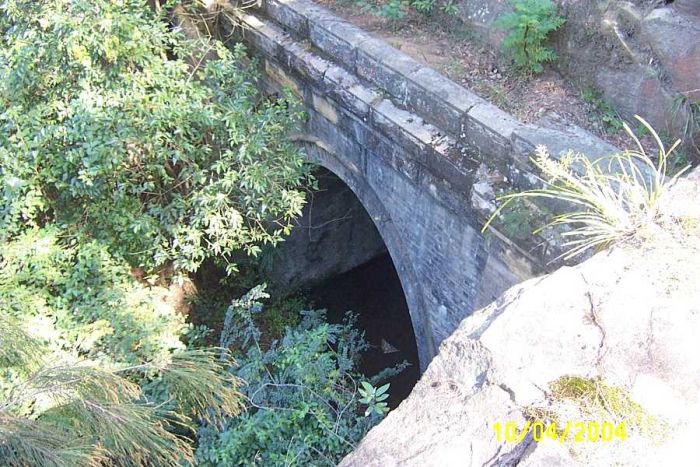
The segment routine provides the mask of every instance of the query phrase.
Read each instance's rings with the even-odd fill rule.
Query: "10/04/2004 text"
[[[617,439],[623,441],[627,439],[627,433],[625,424],[606,421],[599,422],[591,421],[579,421],[575,422],[569,421],[564,425],[557,427],[556,423],[547,423],[526,421],[522,429],[518,429],[516,422],[509,421],[504,424],[496,422],[493,426],[497,442],[510,442],[519,443],[523,441],[527,435],[528,431],[532,431],[533,441],[540,442],[547,439],[563,442],[568,439],[578,442],[609,442]]]

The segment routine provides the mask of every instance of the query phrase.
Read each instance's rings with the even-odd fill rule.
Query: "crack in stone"
[[[532,432],[533,431],[529,429],[523,440],[511,450],[499,456],[503,446],[502,444],[492,458],[485,462],[481,467],[516,467],[521,461],[529,447],[534,443]]]
[[[605,345],[607,338],[605,330],[601,324],[590,290],[590,286],[583,273],[580,273],[582,279],[589,289],[585,292],[589,302],[589,316],[591,323],[597,327],[601,334],[601,339],[598,350],[598,354],[596,358],[596,368],[600,371],[600,366],[605,353]]]
[[[512,402],[515,403],[515,392],[504,383],[501,383],[497,386],[504,391],[509,394],[509,396]]]

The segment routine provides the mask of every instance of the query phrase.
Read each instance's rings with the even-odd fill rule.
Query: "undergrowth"
[[[557,426],[565,426],[567,418],[595,421],[605,420],[616,424],[623,424],[629,430],[654,441],[661,441],[668,432],[669,427],[661,418],[650,414],[644,407],[632,399],[628,391],[624,388],[607,384],[601,378],[584,378],[576,376],[563,376],[550,384],[551,392],[549,398],[552,405],[544,408],[536,407],[528,407],[525,414],[537,421],[556,423]],[[570,410],[576,410],[575,414],[569,413]]]
[[[541,73],[543,69],[542,63],[554,61],[557,57],[553,49],[545,45],[550,34],[558,29],[565,23],[565,19],[557,14],[557,7],[549,0],[509,0],[515,11],[500,16],[496,21],[496,25],[507,30],[508,34],[503,42],[502,47],[512,60],[517,70],[528,73]]]

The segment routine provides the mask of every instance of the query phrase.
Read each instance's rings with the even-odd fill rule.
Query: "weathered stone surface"
[[[592,158],[596,158],[611,154],[617,151],[616,147],[604,142],[581,128],[573,125],[567,125],[556,129],[544,127],[537,125],[522,125],[515,129],[513,135],[514,149],[516,153],[525,154],[531,154],[536,146],[545,144],[551,155],[558,158],[571,150],[583,153]]]
[[[678,14],[674,9],[668,8],[655,10],[645,18],[642,28],[642,34],[652,48],[655,54],[669,74],[675,89],[693,99],[700,101],[700,20],[694,17]]]
[[[283,2],[275,0],[265,0],[262,4],[267,13],[291,31],[303,37],[308,36],[308,21],[306,16],[302,12],[295,8],[291,8]]]
[[[479,155],[480,159],[489,164],[509,159],[511,154],[511,142],[514,131],[523,124],[512,116],[489,103],[482,103],[472,107],[462,121],[460,138],[464,144]]]
[[[600,88],[604,96],[626,120],[631,120],[635,114],[643,117],[658,129],[680,136],[683,130],[678,122],[683,122],[686,114],[677,115],[674,109],[674,99],[682,93],[695,102],[700,101],[700,51],[700,3],[696,0],[677,0],[670,2],[643,0],[606,0],[574,1],[562,0],[557,2],[560,14],[567,22],[553,35],[552,42],[559,58],[553,65],[566,77],[584,87]],[[499,52],[506,31],[496,26],[496,18],[513,10],[507,1],[500,0],[461,0],[457,2],[460,18],[478,38]]]
[[[533,466],[684,465],[695,456],[695,443],[689,440],[700,432],[700,360],[694,358],[700,326],[700,293],[696,276],[700,266],[700,214],[697,209],[670,217],[662,229],[662,238],[651,239],[642,246],[622,247],[599,254],[578,266],[561,269],[546,277],[532,279],[508,290],[501,298],[465,319],[454,333],[446,340],[409,397],[363,439],[357,449],[343,460],[341,466],[478,466],[523,465]],[[511,421],[523,427],[526,409],[534,407],[555,411],[562,410],[551,384],[563,376],[603,379],[606,384],[620,387],[649,414],[657,417],[655,424],[668,423],[667,437],[653,441],[628,424],[629,439],[622,442],[559,443],[547,440],[535,444],[529,436],[520,445],[496,441],[493,424]],[[700,171],[682,183],[676,189],[677,196],[700,191]],[[569,421],[578,421],[584,416],[574,410]],[[675,230],[682,219],[689,228]]]
[[[672,5],[673,8],[680,12],[698,17],[700,17],[700,3],[695,0],[675,0]]]
[[[310,39],[313,45],[341,62],[345,66],[352,70],[355,66],[356,52],[356,48],[359,43],[369,39],[368,35],[359,31],[347,23],[336,20],[328,20],[320,22],[312,22],[310,30]]]

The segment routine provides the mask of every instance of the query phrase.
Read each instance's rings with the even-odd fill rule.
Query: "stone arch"
[[[305,143],[303,145],[309,161],[315,163],[332,172],[350,188],[371,218],[388,251],[395,268],[401,284],[408,309],[415,336],[421,373],[423,372],[437,351],[423,295],[424,291],[406,248],[404,240],[396,227],[383,203],[374,190],[367,182],[360,169],[350,162],[345,161],[319,144]]]

